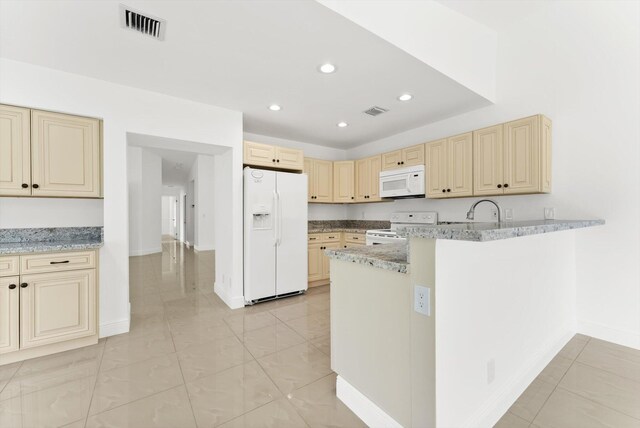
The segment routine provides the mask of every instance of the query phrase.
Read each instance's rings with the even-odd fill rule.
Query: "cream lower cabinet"
[[[381,156],[379,155],[355,161],[355,175],[356,183],[355,202],[376,202],[381,201],[379,189],[379,174],[381,170]]]
[[[313,203],[331,203],[333,200],[333,162],[318,159],[304,158],[304,171],[308,176],[308,202]]]
[[[473,156],[472,133],[466,133],[460,135],[432,142],[425,145],[427,169],[426,197],[431,198],[444,198],[473,196]]]
[[[96,251],[86,251],[34,254],[6,257],[0,257],[0,266],[7,265],[20,266],[20,275],[4,276],[0,277],[0,353],[3,354],[2,362],[11,362],[71,349],[97,342],[98,334],[98,288]]]
[[[328,284],[330,275],[329,266],[329,258],[323,253],[327,249],[337,249],[342,247],[342,234],[339,232],[328,232],[326,233],[317,233],[308,235],[308,282],[310,287]]]

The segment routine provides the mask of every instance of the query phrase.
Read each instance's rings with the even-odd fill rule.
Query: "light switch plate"
[[[505,220],[513,220],[513,209],[511,208],[505,208]]]
[[[430,317],[430,288],[424,286],[416,285],[414,288],[414,310],[417,312]]]

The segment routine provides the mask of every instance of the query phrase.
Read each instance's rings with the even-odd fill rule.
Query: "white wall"
[[[528,16],[499,35],[497,101],[495,105],[348,150],[348,158],[358,158],[413,144],[421,143],[537,113],[548,115],[553,121],[553,189],[550,195],[495,197],[502,207],[514,208],[514,219],[542,219],[544,207],[556,207],[556,218],[603,218],[608,222],[605,226],[577,232],[577,314],[580,332],[640,349],[640,169],[640,131],[639,127],[640,107],[640,32],[638,24],[640,2],[548,2],[540,14]],[[349,218],[386,219],[393,210],[437,210],[444,219],[462,219],[474,198],[443,201],[415,200],[348,206]],[[479,219],[487,218],[489,208],[479,208]]]
[[[173,217],[171,211],[171,206],[173,201],[173,197],[169,196],[164,196],[164,194],[161,198],[161,202],[162,208],[161,206],[162,228],[162,235],[171,235],[171,224]]]
[[[103,226],[103,199],[31,198],[13,198],[1,197],[0,202],[0,228],[34,228],[57,227]]]
[[[196,217],[196,230],[195,251],[202,251],[213,250],[215,247],[215,213],[216,203],[214,191],[215,185],[215,172],[214,167],[215,161],[214,156],[198,155],[196,161],[197,165],[196,176],[196,207],[195,211]]]
[[[220,207],[220,211],[229,211],[226,240],[220,242],[220,254],[233,254],[225,266],[216,262],[220,270],[234,270],[230,287],[232,296],[242,296],[242,172],[242,113],[173,97],[6,59],[0,59],[0,102],[103,118],[104,122],[104,246],[100,252],[100,331],[103,336],[126,332],[129,324],[128,261],[128,206],[126,169],[127,149],[127,132],[158,136],[199,143],[229,147],[227,175],[219,181],[234,190]]]
[[[139,147],[128,147],[128,156],[127,160],[129,193],[129,256],[138,256],[162,252],[161,235],[163,231],[162,220],[162,161],[159,155]]]

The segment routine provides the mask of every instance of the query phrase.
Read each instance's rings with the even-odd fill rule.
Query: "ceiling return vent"
[[[386,109],[376,106],[374,106],[370,108],[367,110],[363,112],[371,116],[377,116],[388,111],[388,109]]]
[[[164,37],[166,25],[166,20],[147,14],[124,5],[120,4],[120,21],[121,27],[142,33],[158,40],[164,40]]]

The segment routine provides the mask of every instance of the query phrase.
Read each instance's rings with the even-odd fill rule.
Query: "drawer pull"
[[[21,283],[20,286],[21,288],[25,288],[28,287],[28,283]]]
[[[64,264],[69,263],[69,260],[64,260],[66,261],[51,261],[50,264]]]
[[[16,288],[17,287],[16,284],[11,284],[7,287],[12,290]]]

